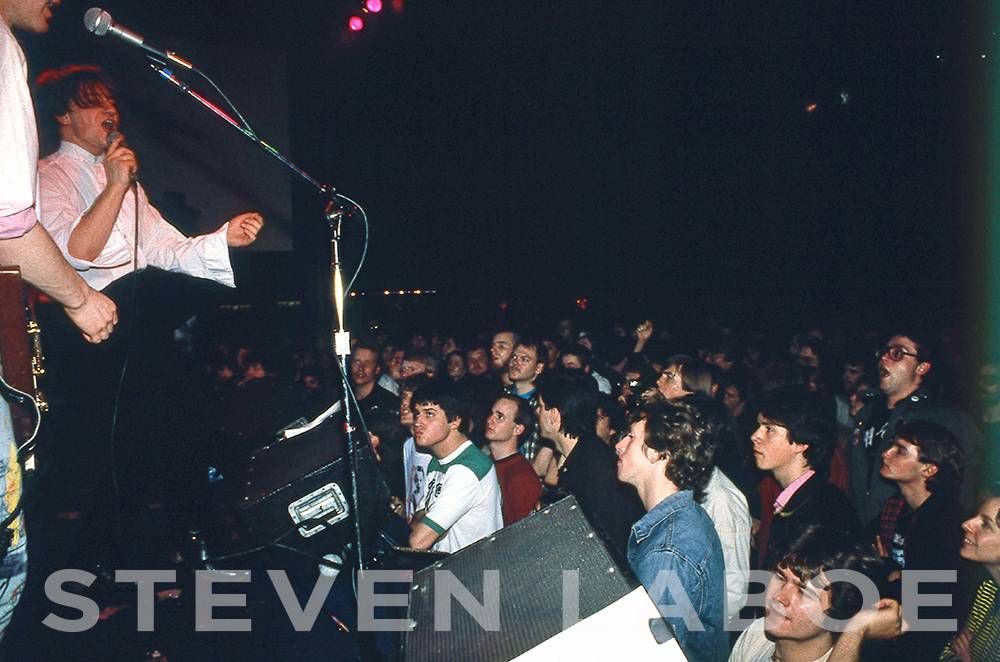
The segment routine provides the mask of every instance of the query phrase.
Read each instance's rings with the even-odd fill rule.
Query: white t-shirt
[[[503,527],[501,494],[496,472],[491,459],[478,450],[471,441],[468,440],[443,459],[432,458],[427,469],[427,487],[422,507],[426,512],[422,521],[441,536],[432,547],[433,551],[454,552],[493,533]]]
[[[408,522],[414,513],[422,507],[423,502],[426,491],[426,481],[427,467],[433,456],[428,452],[416,449],[412,435],[403,443],[403,463],[405,487],[405,515]]]
[[[764,627],[764,618],[758,618],[738,638],[730,654],[729,662],[772,662],[776,647],[776,643],[766,638]],[[812,662],[827,662],[832,652],[832,648],[822,656]]]
[[[0,127],[0,222],[0,239],[20,237],[35,225],[35,216],[32,207],[35,201],[38,145],[34,113],[26,79],[27,67],[24,55],[7,24],[0,18]]]

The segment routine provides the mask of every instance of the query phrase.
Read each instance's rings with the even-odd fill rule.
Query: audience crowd
[[[452,553],[571,494],[611,552],[644,585],[690,660],[1000,660],[1000,613],[996,599],[1000,569],[1000,365],[964,363],[947,336],[908,326],[851,337],[838,329],[810,328],[786,338],[751,335],[717,325],[683,342],[653,320],[596,334],[565,318],[550,328],[498,328],[466,338],[437,331],[355,338],[347,374],[369,439],[392,497],[390,508],[410,526],[409,546]],[[247,450],[269,443],[275,431],[299,417],[311,420],[339,399],[338,374],[311,351],[266,352],[268,347],[218,344],[202,364],[219,450],[212,460],[223,475]],[[916,584],[922,604],[918,610],[907,571],[946,571]],[[832,571],[854,571],[874,588],[847,581]]]

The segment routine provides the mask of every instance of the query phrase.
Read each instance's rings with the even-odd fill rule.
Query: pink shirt
[[[810,478],[816,473],[812,470],[807,470],[786,487],[776,498],[774,504],[774,513],[780,512],[791,498],[794,493]]]

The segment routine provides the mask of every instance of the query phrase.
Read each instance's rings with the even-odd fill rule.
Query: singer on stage
[[[236,286],[228,249],[253,244],[264,223],[260,213],[240,213],[211,233],[188,238],[168,223],[150,202],[140,182],[142,166],[122,135],[113,85],[96,66],[69,66],[39,75],[38,107],[40,120],[56,127],[60,141],[57,151],[39,162],[40,219],[69,262],[89,284],[117,301],[123,321],[107,346],[95,351],[65,336],[47,344],[61,379],[58,385],[72,409],[62,412],[77,439],[57,451],[54,461],[66,475],[68,510],[79,510],[85,522],[81,547],[94,563],[125,560],[133,555],[126,546],[143,536],[128,528],[141,525],[153,504],[159,504],[177,533],[198,527],[206,479],[204,410],[173,351],[173,331],[212,300],[218,288]],[[109,532],[107,522],[124,523]],[[114,518],[109,514],[132,510]]]
[[[39,163],[41,220],[70,263],[93,288],[100,290],[132,270],[133,257],[139,270],[149,266],[209,279],[230,287],[236,286],[227,248],[251,245],[264,224],[259,213],[245,213],[235,216],[212,233],[188,238],[171,226],[150,203],[141,185],[135,180],[140,167],[134,152],[127,146],[119,130],[119,118],[111,84],[96,67],[72,66],[44,72],[38,77],[43,100],[41,110],[57,123],[61,144],[56,152]],[[138,250],[133,256],[136,202],[138,206]]]

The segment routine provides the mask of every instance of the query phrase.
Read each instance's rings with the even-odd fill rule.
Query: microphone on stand
[[[122,25],[115,23],[109,12],[97,7],[93,7],[86,11],[83,20],[86,29],[97,36],[102,36],[110,34],[132,45],[137,46],[162,59],[171,61],[188,70],[193,70],[194,66],[173,52],[159,49],[145,43],[145,38]]]

